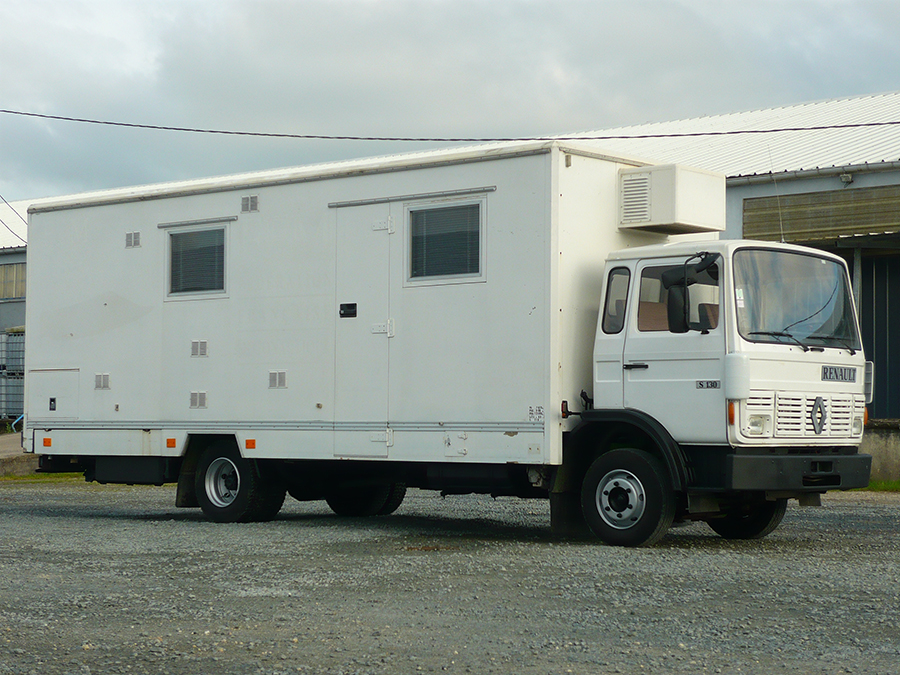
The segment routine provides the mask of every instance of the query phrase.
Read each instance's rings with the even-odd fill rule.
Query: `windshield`
[[[813,255],[767,249],[741,249],[734,254],[735,305],[739,332],[744,339],[755,342],[794,344],[803,348],[824,347],[846,348],[852,351],[861,349],[853,312],[849,285],[844,267],[835,261]]]

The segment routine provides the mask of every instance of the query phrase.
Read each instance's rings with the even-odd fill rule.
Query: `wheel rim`
[[[595,499],[598,513],[606,524],[613,528],[623,530],[633,527],[640,521],[646,506],[645,491],[639,479],[633,473],[623,470],[615,470],[608,473],[602,478],[597,487]]]
[[[235,464],[230,459],[222,457],[215,460],[211,463],[206,472],[205,481],[206,494],[213,505],[223,508],[231,505],[239,493],[240,485],[240,474]]]

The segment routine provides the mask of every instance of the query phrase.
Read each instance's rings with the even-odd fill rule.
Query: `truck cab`
[[[574,436],[589,435],[592,444],[605,445],[596,460],[605,467],[601,475],[588,469],[582,500],[589,526],[605,539],[633,545],[657,529],[666,530],[669,523],[640,523],[644,518],[704,519],[719,533],[744,538],[762,536],[777,527],[789,497],[814,505],[824,490],[865,487],[868,481],[872,457],[858,453],[872,390],[872,364],[865,361],[845,262],[837,256],[796,246],[756,241],[705,241],[628,249],[609,255],[594,348],[593,400]],[[647,484],[660,480],[672,494],[658,516],[651,512]],[[639,495],[643,506],[632,499],[614,500],[617,484]],[[626,452],[622,467],[609,462],[609,451]],[[588,432],[595,425],[604,429],[601,435]]]

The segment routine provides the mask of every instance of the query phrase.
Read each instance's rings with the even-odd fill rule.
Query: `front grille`
[[[775,435],[785,437],[850,437],[855,405],[859,405],[860,415],[864,404],[862,398],[849,395],[821,396],[789,393],[778,393],[776,397],[776,416]],[[821,433],[816,434],[816,424],[817,420],[822,420]],[[816,398],[821,398],[820,410],[816,410]]]

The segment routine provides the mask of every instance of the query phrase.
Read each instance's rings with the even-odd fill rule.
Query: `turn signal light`
[[[734,401],[728,401],[728,424],[733,427],[735,423],[736,410]]]

